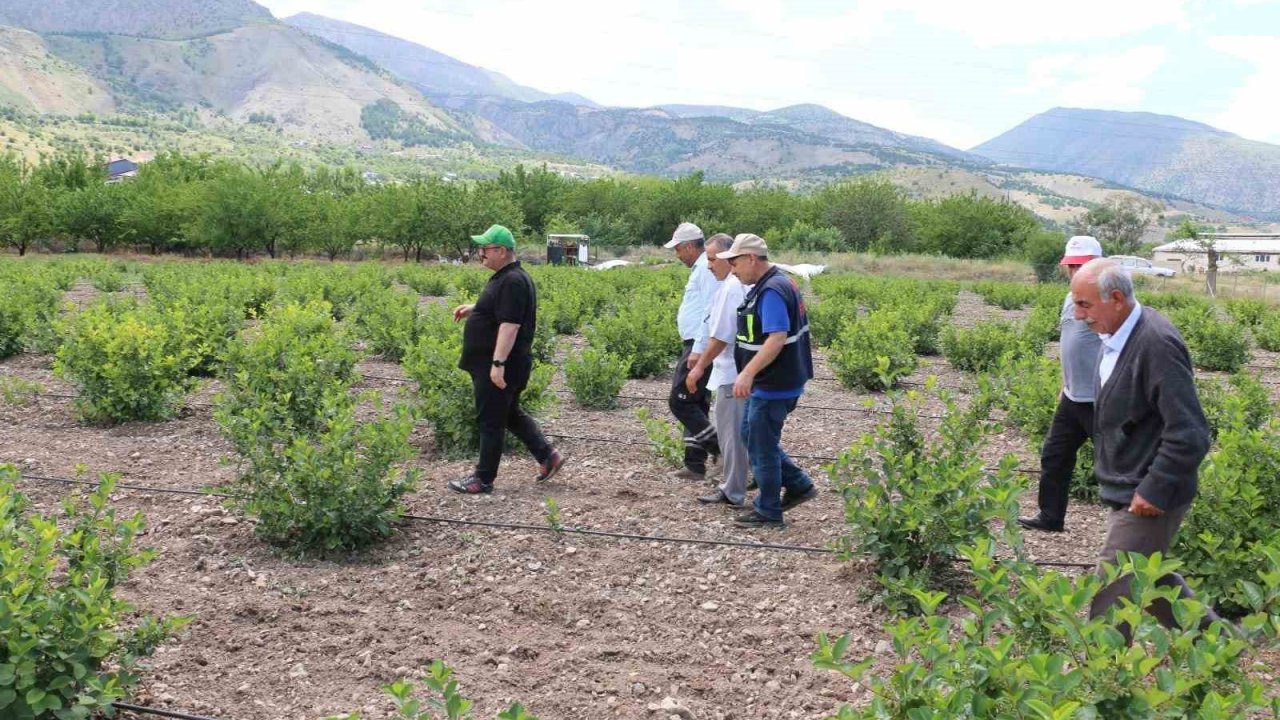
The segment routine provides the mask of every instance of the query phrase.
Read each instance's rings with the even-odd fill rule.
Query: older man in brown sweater
[[[1142,554],[1167,553],[1198,488],[1198,467],[1210,448],[1209,429],[1197,395],[1189,353],[1177,329],[1163,316],[1137,302],[1128,272],[1112,260],[1099,259],[1088,262],[1074,276],[1071,287],[1076,316],[1102,337],[1102,352],[1099,360],[1094,422],[1095,473],[1099,481],[1101,500],[1111,508],[1100,563],[1115,563],[1120,551]],[[1130,591],[1130,578],[1126,576],[1102,589],[1091,604],[1090,616],[1097,617]],[[1147,609],[1167,627],[1177,626],[1169,602],[1158,601]],[[1181,576],[1172,573],[1158,581],[1162,585],[1177,585],[1183,598],[1194,595]],[[1217,618],[1211,612],[1206,622]]]

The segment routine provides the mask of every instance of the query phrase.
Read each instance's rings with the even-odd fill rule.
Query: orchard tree
[[[501,171],[496,182],[515,202],[520,207],[524,220],[526,229],[535,236],[540,236],[547,231],[547,219],[561,207],[568,182],[558,174],[548,170],[545,164],[532,171],[528,171],[523,164],[517,164],[513,171]]]
[[[34,173],[37,182],[51,189],[58,190],[79,190],[102,184],[107,180],[106,162],[102,159],[90,157],[80,149],[61,151],[48,156],[43,156]]]
[[[360,206],[360,198],[356,196],[339,196],[324,194],[307,196],[305,219],[300,225],[306,232],[314,249],[323,252],[331,262],[338,257],[350,254],[359,238],[361,214],[356,211]]]
[[[261,249],[274,259],[281,250],[281,242],[294,238],[300,219],[300,190],[291,183],[291,177],[275,168],[258,170],[240,167],[226,172],[204,184],[203,196],[196,210],[195,217],[187,230],[197,245],[213,253],[233,253],[240,259]],[[285,249],[298,249],[293,244]]]
[[[1216,239],[1210,236],[1211,228],[1205,227],[1189,218],[1184,218],[1180,225],[1168,234],[1167,239],[1172,240],[1186,240],[1193,248],[1193,252],[1203,253],[1206,257],[1206,292],[1211,297],[1216,297],[1216,283],[1221,257],[1216,247]]]
[[[748,232],[763,236],[771,230],[780,231],[790,228],[797,223],[811,224],[814,219],[815,204],[810,197],[797,195],[783,188],[773,187],[753,187],[736,191],[726,225],[733,233]]]
[[[1102,204],[1092,208],[1076,219],[1073,228],[1076,234],[1093,235],[1101,241],[1108,254],[1134,254],[1141,246],[1143,237],[1164,207],[1155,201],[1126,194],[1112,194]]]
[[[194,182],[176,182],[161,174],[148,173],[151,168],[149,164],[143,166],[135,180],[118,185],[121,193],[119,223],[122,241],[146,248],[154,255],[164,250],[181,250],[189,247],[183,226],[195,214],[202,197],[199,193],[201,186]]]
[[[637,184],[638,196],[633,207],[638,215],[637,225],[641,241],[648,244],[662,244],[669,240],[672,232],[680,222],[689,221],[698,223],[707,234],[713,233],[718,225],[726,227],[733,208],[735,193],[730,185],[705,182],[704,172],[698,171],[673,181],[641,179]]]
[[[863,178],[827,186],[816,194],[814,201],[819,224],[836,228],[844,240],[844,249],[859,252],[865,252],[872,249],[889,252],[908,252],[915,248],[915,238],[908,212],[908,202],[905,191],[885,179]]]
[[[435,239],[437,251],[444,255],[462,259],[470,258],[475,249],[470,236],[481,234],[492,224],[500,224],[514,231],[524,226],[524,220],[520,207],[507,191],[497,183],[482,181],[469,186],[457,184],[446,185],[446,198],[447,217],[442,218],[439,226],[442,231]]]
[[[119,184],[108,184],[97,182],[81,188],[68,190],[62,193],[53,211],[55,232],[73,242],[83,239],[93,242],[95,252],[102,253],[117,245],[122,239],[122,227],[121,218],[124,194]]]
[[[53,219],[51,207],[56,196],[55,192],[38,181],[31,168],[21,161],[6,156],[0,159],[0,244],[13,246],[21,257],[36,243],[46,240],[53,231]]]
[[[1040,230],[1040,223],[1031,211],[1010,201],[986,197],[971,193],[952,195],[942,199],[916,203],[911,205],[922,251],[964,258],[994,258],[1023,252],[1030,238]]]

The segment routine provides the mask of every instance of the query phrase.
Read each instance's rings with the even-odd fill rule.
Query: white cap
[[[704,239],[704,233],[696,224],[685,222],[679,225],[674,232],[671,240],[664,245],[665,248],[671,249],[684,242],[695,241]]]
[[[1068,241],[1060,265],[1081,265],[1095,258],[1103,256],[1103,250],[1097,239],[1091,236],[1082,235],[1071,237]]]

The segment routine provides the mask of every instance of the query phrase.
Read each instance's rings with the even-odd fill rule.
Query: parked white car
[[[1150,275],[1161,277],[1172,277],[1176,275],[1176,271],[1171,269],[1154,265],[1150,260],[1134,256],[1119,255],[1115,256],[1110,256],[1110,259],[1117,261],[1132,274]]]

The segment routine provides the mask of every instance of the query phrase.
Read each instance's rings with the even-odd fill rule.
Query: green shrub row
[[[152,560],[153,553],[136,545],[144,529],[141,515],[119,519],[107,503],[118,479],[106,475],[84,504],[71,500],[64,502],[62,518],[50,518],[29,512],[27,498],[15,489],[19,474],[13,465],[0,465],[0,599],[0,709],[0,718],[66,719],[115,714],[111,703],[124,698],[126,692],[138,682],[137,665],[169,635],[190,622],[187,618],[158,618],[137,614],[132,606],[117,596],[115,590],[137,568]]]

